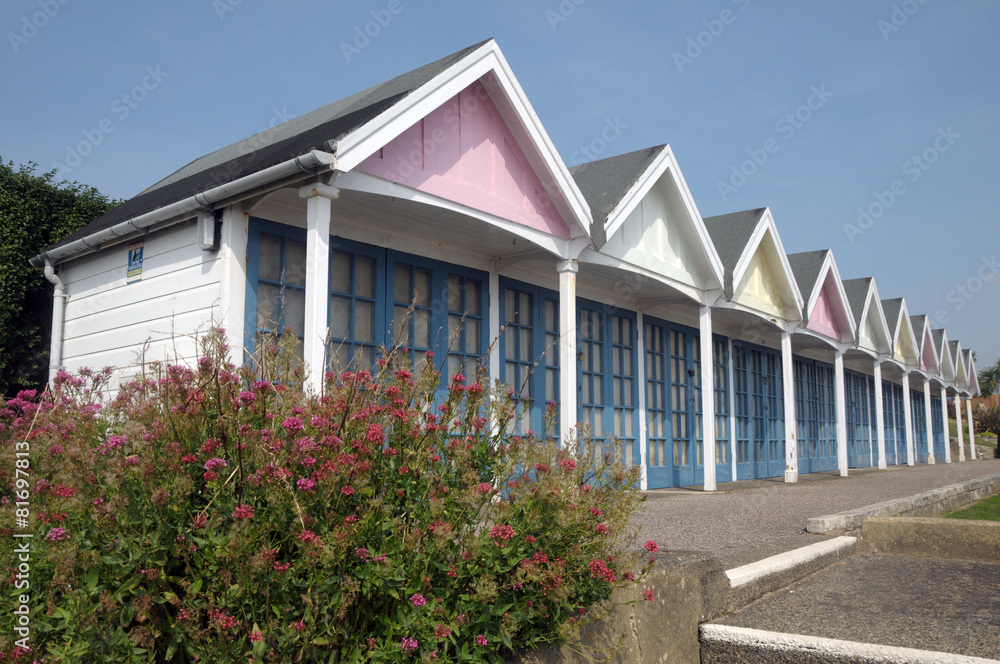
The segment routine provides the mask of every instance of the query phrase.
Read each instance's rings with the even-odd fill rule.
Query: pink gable
[[[569,230],[555,211],[547,194],[481,83],[477,82],[415,124],[358,166],[359,170],[483,211],[528,227],[566,239],[570,237]]]
[[[937,364],[933,350],[933,344],[931,339],[929,330],[926,330],[921,361],[921,369],[927,372],[930,368],[937,369]]]
[[[828,278],[818,297],[807,327],[812,330],[823,334],[839,341],[842,337],[833,304],[833,299],[837,296],[832,291],[832,285]]]

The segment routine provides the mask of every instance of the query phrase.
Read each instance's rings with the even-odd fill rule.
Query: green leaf
[[[329,640],[323,637],[315,637],[312,642],[314,645],[318,645],[322,646],[329,645]]]
[[[188,591],[188,595],[191,596],[195,595],[201,590],[203,583],[203,579],[200,578],[193,583]]]
[[[176,652],[179,645],[181,641],[181,633],[176,633],[173,637],[166,651],[165,656],[165,660],[171,660]]]

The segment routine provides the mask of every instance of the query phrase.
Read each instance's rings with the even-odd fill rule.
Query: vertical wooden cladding
[[[831,272],[827,277],[809,319],[808,328],[821,333],[833,339],[840,340],[842,335],[834,303],[839,301],[832,279],[834,278]]]
[[[358,170],[507,219],[516,223],[565,239],[570,237],[570,230],[555,210],[539,178],[532,169],[529,161],[506,125],[483,84],[477,82],[446,102],[406,130],[358,166]]]
[[[145,361],[169,359],[190,360],[197,356],[196,341],[192,333],[197,330],[205,331],[215,318],[219,318],[221,267],[217,253],[203,251],[196,245],[194,227],[184,224],[149,236],[145,240],[142,280],[126,285],[127,243],[66,263],[60,272],[68,293],[65,316],[63,364],[69,372],[87,366],[96,368],[111,366],[125,369],[137,361],[145,343],[150,342],[144,353]]]
[[[777,251],[769,237],[758,246],[740,282],[734,290],[734,300],[751,308],[782,318],[786,318],[788,306],[782,292],[789,287],[786,279],[784,285],[778,281],[768,255]]]

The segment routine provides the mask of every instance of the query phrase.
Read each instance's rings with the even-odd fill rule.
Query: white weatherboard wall
[[[199,352],[193,333],[206,331],[218,315],[222,269],[217,252],[203,251],[197,244],[194,224],[187,223],[147,235],[145,239],[141,281],[127,285],[128,242],[123,243],[62,265],[59,272],[68,293],[65,315],[63,366],[72,373],[85,366],[94,369],[111,366],[127,374],[136,372],[141,361],[174,360],[191,363]]]

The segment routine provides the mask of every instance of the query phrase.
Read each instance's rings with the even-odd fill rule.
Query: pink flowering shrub
[[[60,375],[48,393],[20,395],[0,407],[0,453],[13,460],[17,441],[30,443],[32,529],[31,603],[33,652],[14,651],[14,602],[0,603],[0,659],[79,661],[187,662],[378,661],[497,662],[514,650],[575,639],[582,624],[605,614],[614,590],[640,581],[658,547],[652,541],[641,548],[628,524],[641,499],[633,489],[638,470],[620,465],[613,445],[603,455],[584,440],[579,451],[505,433],[516,412],[506,389],[488,390],[471,377],[455,377],[442,387],[432,361],[412,372],[404,352],[387,351],[375,370],[328,374],[324,396],[304,395],[284,353],[271,353],[242,368],[229,365],[220,334],[213,334],[195,368],[154,365],[110,400],[100,397],[111,372]],[[9,542],[17,489],[13,463],[0,464],[0,510]],[[7,584],[13,587],[16,569],[7,567]]]

